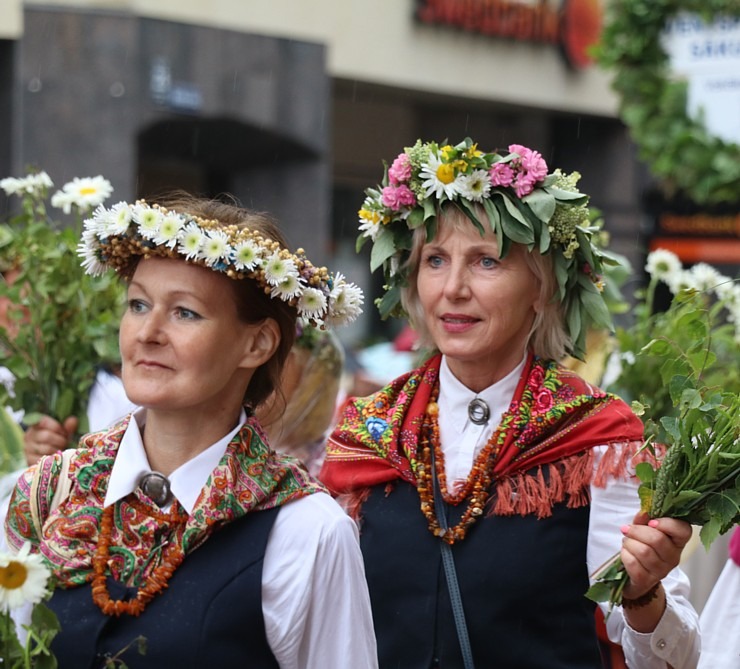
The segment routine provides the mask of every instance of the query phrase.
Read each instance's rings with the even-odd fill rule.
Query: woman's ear
[[[247,325],[248,332],[244,344],[243,355],[239,366],[248,369],[256,369],[268,361],[278,348],[281,338],[280,328],[276,320],[267,318],[258,323]]]

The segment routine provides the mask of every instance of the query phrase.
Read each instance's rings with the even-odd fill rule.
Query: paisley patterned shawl
[[[588,484],[603,485],[608,475],[624,475],[628,464],[643,443],[643,424],[623,401],[594,387],[554,362],[539,359],[529,355],[509,408],[503,415],[498,454],[493,465],[493,478],[497,493],[492,512],[499,515],[536,513],[541,517],[549,515],[553,504],[567,499],[569,506],[579,506],[588,502]],[[437,387],[441,356],[437,354],[416,370],[402,376],[371,396],[351,399],[346,405],[340,422],[329,437],[326,456],[320,478],[335,494],[349,495],[348,506],[351,513],[358,514],[362,494],[371,486],[400,479],[415,485],[419,462],[419,449],[426,408]],[[598,445],[611,445],[595,472],[592,448]],[[542,466],[547,466],[548,476],[542,476]]]
[[[162,543],[168,541],[178,541],[186,554],[197,548],[219,527],[250,512],[269,509],[326,489],[312,478],[296,459],[277,454],[267,446],[265,435],[256,419],[250,417],[228,446],[224,455],[210,476],[185,523],[171,523],[162,519],[158,508],[138,489],[115,504],[110,570],[116,579],[132,586],[139,586],[160,563]],[[121,440],[131,417],[128,416],[107,431],[85,435],[71,460],[69,470],[71,485],[69,496],[55,511],[49,512],[61,469],[61,454],[45,457],[21,477],[14,492],[6,521],[6,533],[9,545],[17,550],[27,541],[44,557],[62,587],[72,587],[86,582],[91,572],[91,560],[97,546],[101,514],[111,471]],[[31,513],[32,504],[37,505],[42,524],[41,537],[36,533]],[[184,510],[175,502],[178,511],[184,515]]]

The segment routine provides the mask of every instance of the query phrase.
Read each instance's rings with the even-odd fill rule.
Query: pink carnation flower
[[[537,180],[533,178],[527,172],[520,172],[517,176],[514,182],[514,188],[518,197],[521,198],[533,191]]]
[[[514,177],[514,172],[508,163],[503,163],[499,162],[492,165],[489,171],[492,186],[502,186],[506,187],[512,184]]]
[[[508,147],[510,152],[518,154],[519,158],[513,161],[513,165],[517,168],[520,174],[522,190],[529,192],[533,189],[535,184],[544,179],[547,175],[548,171],[547,164],[540,153],[518,144],[513,144]]]
[[[406,182],[410,179],[412,170],[410,160],[408,154],[402,153],[393,162],[388,172],[389,179],[392,185],[398,185],[401,183]]]
[[[404,184],[399,186],[387,186],[382,189],[382,203],[394,211],[398,211],[405,207],[409,207],[416,204],[416,198],[413,192]]]

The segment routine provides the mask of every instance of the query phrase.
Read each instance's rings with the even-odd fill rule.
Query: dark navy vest
[[[469,528],[466,538],[452,547],[476,669],[601,669],[601,663],[594,623],[595,605],[583,596],[589,585],[585,558],[589,507],[569,509],[563,504],[554,506],[552,516],[539,521],[535,516],[484,517]],[[416,488],[399,481],[388,495],[384,485],[375,486],[362,508],[361,542],[372,605],[381,669],[462,669],[463,664],[437,538],[432,535],[421,512]],[[447,509],[450,526],[455,524],[467,504]]]
[[[262,611],[261,591],[263,558],[269,533],[278,512],[278,508],[248,514],[213,533],[204,544],[188,555],[169,581],[168,588],[153,599],[139,617],[124,615],[118,618],[104,615],[93,602],[90,585],[65,590],[57,589],[49,603],[61,622],[62,630],[51,645],[61,669],[97,669],[103,666],[106,657],[113,657],[140,635],[146,636],[147,654],[139,655],[135,644],[120,657],[129,669],[176,667],[182,669],[222,668],[248,666],[252,669],[278,669],[278,664],[268,645]],[[112,599],[129,599],[135,597],[136,589],[126,587],[108,577],[108,587]]]

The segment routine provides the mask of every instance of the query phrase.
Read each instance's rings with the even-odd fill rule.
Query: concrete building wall
[[[414,19],[416,0],[274,0],[266,3],[255,0],[221,0],[207,3],[199,0],[95,0],[43,0],[25,5],[118,9],[140,16],[325,44],[327,51],[327,70],[333,78],[382,85],[431,93],[502,102],[545,109],[611,116],[616,115],[616,99],[609,87],[609,77],[595,66],[576,72],[568,68],[556,46],[478,35],[449,27],[424,25]],[[534,0],[520,0],[525,4],[532,4]],[[556,8],[559,0],[551,0]]]
[[[31,166],[46,170],[58,186],[77,176],[105,175],[115,187],[114,200],[154,195],[172,188],[183,188],[209,196],[228,191],[253,208],[270,210],[281,221],[289,237],[298,240],[322,263],[328,255],[329,178],[330,88],[322,45],[152,19],[118,11],[26,8],[24,35],[2,61],[11,72],[8,90],[16,90],[19,99],[12,113],[13,125],[9,174],[23,174]],[[304,231],[307,210],[312,213],[310,235]]]
[[[0,0],[0,40],[9,39],[17,39],[22,33],[22,17],[23,5],[22,0]]]

